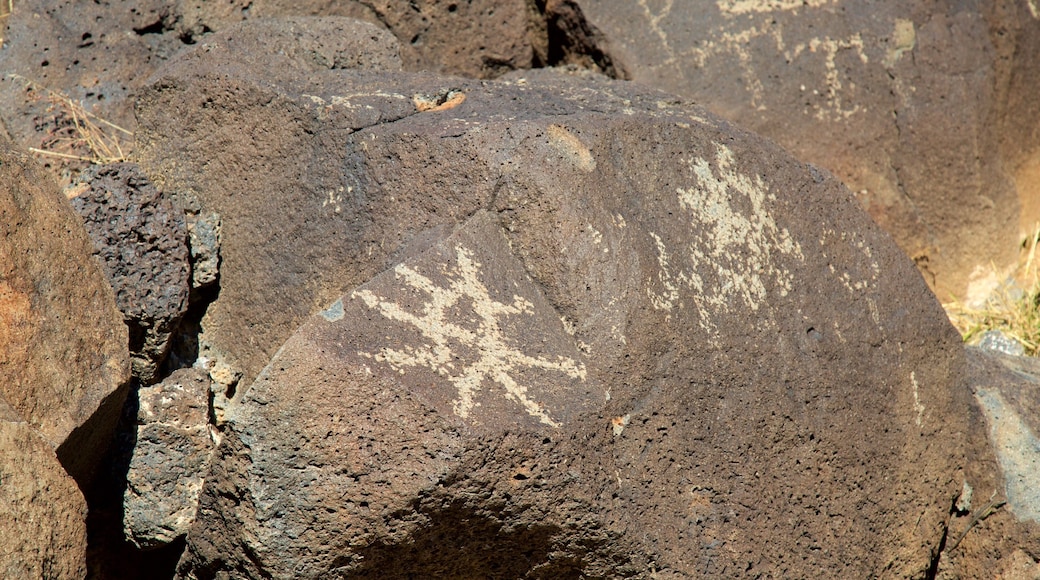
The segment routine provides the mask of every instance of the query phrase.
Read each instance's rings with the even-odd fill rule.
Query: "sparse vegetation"
[[[47,102],[47,131],[41,147],[28,147],[31,152],[41,155],[98,164],[118,163],[126,159],[122,143],[133,136],[128,130],[88,112],[82,105],[65,94],[48,88],[17,74],[12,74],[8,76],[25,84],[27,90],[35,94],[34,98],[43,99]]]
[[[4,37],[4,30],[7,18],[13,11],[13,0],[0,0],[0,44],[2,44]]]
[[[970,306],[960,302],[951,302],[943,305],[951,321],[961,334],[966,343],[973,343],[984,333],[991,330],[998,330],[1011,339],[1022,345],[1028,356],[1040,356],[1040,276],[1036,253],[1040,237],[1040,224],[1022,243],[1023,259],[1013,276],[999,286],[981,306]]]

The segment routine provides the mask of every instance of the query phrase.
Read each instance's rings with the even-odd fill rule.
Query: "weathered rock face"
[[[248,26],[220,36],[158,76],[140,102],[139,162],[165,190],[185,192],[222,218],[221,294],[204,319],[204,339],[242,371],[249,389],[231,415],[179,570],[184,578],[243,577],[630,577],[648,575],[921,576],[932,566],[951,507],[962,491],[963,442],[970,406],[959,339],[912,265],[866,217],[838,181],[696,108],[636,86],[539,74],[492,83],[418,75],[307,68],[273,48],[261,74],[239,63],[228,44],[250,45]]]
[[[1032,231],[1040,213],[1035,191],[1038,109],[1034,97],[1040,84],[1036,71],[1040,24],[1025,2],[972,2],[943,5],[891,1],[870,4],[833,0],[803,2],[735,0],[689,3],[639,3],[609,0],[582,0],[585,15],[610,39],[612,52],[636,80],[692,98],[712,110],[776,140],[802,158],[832,170],[856,193],[859,201],[914,259],[942,298],[964,293],[975,268],[1013,264],[1023,233]]]
[[[194,519],[198,498],[215,444],[215,429],[209,425],[208,405],[211,384],[208,374],[204,369],[191,368],[175,371],[161,383],[139,389],[137,441],[127,475],[127,489],[124,499],[124,524],[127,538],[140,548],[147,549],[167,544],[186,533]]]
[[[226,370],[228,387],[233,389],[241,375],[249,383],[303,319],[386,266],[377,261],[361,275],[346,257],[370,253],[370,246],[357,246],[357,232],[365,228],[361,215],[348,204],[363,186],[353,181],[349,158],[342,158],[343,143],[356,128],[415,113],[412,93],[345,91],[339,94],[306,81],[302,71],[318,77],[333,62],[370,71],[400,69],[393,38],[366,25],[343,19],[305,19],[249,23],[209,38],[206,51],[197,51],[160,76],[160,80],[142,98],[138,109],[143,129],[138,142],[138,160],[179,206],[221,215],[221,264],[220,298],[209,307],[203,322],[202,353]],[[237,80],[231,94],[210,93],[228,88],[213,77],[225,75]],[[197,121],[171,132],[169,124],[179,116]],[[312,57],[315,53],[340,54],[322,61]],[[279,83],[292,84],[294,101]],[[197,117],[200,106],[217,116]],[[265,168],[263,179],[247,168]],[[195,141],[202,147],[184,147],[188,141]]]
[[[970,417],[972,442],[965,471],[966,490],[970,501],[959,503],[952,517],[945,550],[937,568],[937,578],[979,578],[997,575],[1002,578],[1033,578],[1040,566],[1032,555],[1040,552],[1040,500],[1037,496],[1037,479],[1040,468],[1037,413],[1040,408],[1040,364],[1034,359],[1009,355],[968,347],[968,377],[978,409]]]
[[[132,112],[133,96],[155,70],[176,53],[237,22],[275,16],[344,16],[366,20],[402,40],[400,49],[406,68],[480,77],[488,77],[553,59],[566,60],[563,56],[549,54],[549,35],[544,16],[531,1],[472,0],[461,2],[422,0],[404,3],[379,0],[332,2],[325,1],[243,0],[222,3],[152,0],[143,3],[122,1],[84,4],[67,0],[48,0],[20,6],[7,20],[4,51],[0,51],[0,69],[6,72],[0,80],[0,114],[19,144],[90,158],[105,156],[82,139],[72,113],[89,112],[132,133],[137,125]],[[115,144],[128,154],[134,142],[130,136],[94,119],[94,124],[103,131],[112,156],[118,156]],[[45,162],[72,166],[77,171],[86,166],[66,158],[44,157]],[[69,104],[82,107],[74,112]]]
[[[51,445],[0,398],[0,573],[4,578],[14,580],[33,580],[41,578],[83,578],[86,574],[86,503],[75,482],[64,470],[55,455]]]
[[[91,253],[91,244],[76,215],[60,196],[54,181],[23,154],[15,153],[0,143],[0,317],[0,354],[0,396],[20,415],[35,432],[56,449],[63,466],[83,485],[108,442],[124,400],[129,373],[126,330],[110,289]]]
[[[184,214],[162,195],[133,164],[121,163],[87,170],[86,181],[68,190],[72,206],[79,213],[94,244],[95,252],[116,295],[116,302],[130,330],[129,346],[132,354],[134,374],[145,384],[153,382],[167,351],[170,336],[187,309],[190,284],[189,246]]]

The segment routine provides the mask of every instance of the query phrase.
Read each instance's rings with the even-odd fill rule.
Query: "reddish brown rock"
[[[55,181],[26,156],[0,145],[0,315],[4,320],[0,328],[0,394],[30,427],[54,448],[65,469],[83,485],[107,445],[125,397],[129,372],[126,328],[116,307],[113,293],[92,256],[91,244],[77,216],[61,197]]]
[[[179,569],[184,578],[350,575],[354,577],[633,577],[646,575],[921,576],[932,566],[959,494],[970,408],[959,339],[911,263],[863,213],[837,181],[768,144],[670,96],[631,85],[541,73],[484,83],[431,76],[304,68],[290,59],[267,58],[264,74],[235,67],[236,56],[217,40],[166,70],[140,101],[142,167],[171,190],[192,192],[202,208],[222,216],[221,294],[203,321],[205,338],[244,371],[243,381]],[[240,28],[234,42],[247,43],[248,28]]]
[[[964,295],[973,280],[981,290],[992,263],[1002,269],[1016,261],[1019,243],[1039,217],[1034,176],[1037,146],[1037,63],[1040,23],[1024,2],[972,2],[947,5],[893,1],[867,4],[837,0],[802,2],[723,0],[696,4],[582,0],[585,16],[609,38],[612,54],[636,80],[686,96],[724,116],[780,142],[799,157],[835,172],[856,194],[859,201],[915,261],[942,299]]]
[[[31,426],[0,398],[0,575],[9,580],[36,580],[42,578],[83,578],[86,574],[86,503],[74,480],[65,472],[54,453],[51,443],[40,437]]]

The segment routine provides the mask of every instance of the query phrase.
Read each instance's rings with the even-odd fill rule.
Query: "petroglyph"
[[[663,240],[651,232],[657,247],[659,270],[656,286],[661,290],[648,289],[654,309],[669,311],[686,306],[680,301],[680,285],[690,289],[697,307],[702,328],[712,332],[711,312],[732,312],[742,306],[756,312],[768,295],[767,281],[781,297],[792,289],[792,274],[774,264],[777,255],[782,254],[804,260],[800,245],[792,239],[788,230],[777,226],[766,207],[767,202],[776,201],[759,176],[752,178],[735,171],[732,151],[723,145],[717,145],[714,167],[707,160],[697,157],[687,160],[695,185],[676,189],[679,206],[688,213],[692,232],[699,232],[682,252],[679,265],[674,263]],[[704,270],[713,271],[714,276],[702,276]]]
[[[914,403],[914,409],[916,413],[915,422],[918,427],[922,426],[923,415],[925,411],[925,406],[920,402],[919,393],[919,385],[916,379],[914,371],[911,371],[910,376],[912,387],[912,392]]]
[[[788,49],[784,36],[784,21],[778,20],[774,13],[801,9],[816,9],[832,4],[834,0],[717,0],[716,5],[722,14],[728,17],[727,22],[706,32],[691,46],[672,46],[667,33],[668,24],[683,26],[682,16],[672,13],[673,0],[668,0],[658,9],[652,9],[648,0],[640,0],[639,5],[653,36],[657,37],[663,54],[654,64],[654,68],[666,68],[681,78],[687,78],[687,72],[705,68],[720,58],[726,63],[735,58],[752,106],[758,110],[766,110],[771,97],[760,73],[756,58],[769,60],[782,57],[790,65],[802,59],[801,68],[817,71],[819,81],[806,88],[823,101],[811,106],[813,115],[820,120],[837,121],[863,111],[845,94],[857,87],[843,75],[839,56],[845,51],[852,51],[864,65],[869,61],[862,36],[857,33],[844,38],[815,37]],[[908,21],[896,21],[893,53],[887,58],[897,58],[913,46],[913,25]],[[774,46],[775,53],[770,53],[770,45]],[[746,17],[738,19],[732,18],[741,15]]]
[[[665,4],[656,14],[648,4],[648,0],[638,0],[638,4],[642,9],[649,25],[654,34],[660,39],[662,47],[668,55],[666,64],[674,63],[677,61],[675,53],[669,43],[667,33],[661,28],[660,23],[671,14],[671,10],[675,0],[665,0]]]
[[[766,13],[778,11],[789,11],[801,8],[816,8],[833,2],[835,0],[717,0],[716,5],[722,13],[732,15],[739,15],[751,13]]]
[[[467,418],[476,405],[474,397],[488,381],[504,388],[506,398],[520,405],[529,415],[550,426],[560,426],[542,406],[528,397],[527,387],[517,382],[516,376],[528,369],[540,369],[557,372],[584,381],[586,377],[585,364],[560,355],[554,359],[528,355],[502,331],[504,318],[533,314],[534,305],[526,299],[514,294],[511,304],[494,300],[479,276],[481,264],[474,260],[470,251],[457,246],[454,271],[443,270],[447,284],[442,287],[426,276],[404,264],[398,265],[393,272],[403,283],[429,296],[417,313],[406,310],[396,303],[366,290],[355,291],[352,295],[390,320],[408,323],[421,334],[427,343],[398,349],[384,348],[377,354],[358,352],[361,356],[383,362],[403,374],[410,368],[420,367],[432,370],[448,379],[458,391],[452,410],[460,417]],[[460,308],[475,315],[475,319],[457,315]]]
[[[843,101],[842,94],[844,86],[835,59],[841,50],[854,50],[862,63],[867,64],[869,60],[864,50],[864,44],[861,37],[858,33],[847,39],[838,40],[827,37],[823,39],[814,38],[810,41],[809,46],[811,52],[823,51],[824,55],[825,76],[824,80],[825,84],[824,89],[827,106],[818,108],[815,116],[820,120],[835,120],[846,118],[862,110],[859,104],[854,104],[850,109]],[[856,88],[850,83],[850,89]]]
[[[912,51],[916,44],[916,33],[913,21],[902,19],[896,19],[891,39],[892,46],[887,51],[883,64],[889,68],[893,67],[901,58],[905,52]]]

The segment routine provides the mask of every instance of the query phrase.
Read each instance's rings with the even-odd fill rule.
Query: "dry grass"
[[[952,302],[943,305],[951,321],[961,334],[966,343],[975,342],[984,332],[997,329],[1023,346],[1028,356],[1040,356],[1040,276],[1037,252],[1037,246],[1040,241],[1040,223],[1032,235],[1022,242],[1023,258],[1013,277],[1001,286],[980,306],[969,306],[959,302]]]
[[[46,88],[31,80],[16,74],[12,74],[8,77],[23,82],[33,98],[46,100],[48,126],[45,137],[40,148],[30,147],[30,151],[40,155],[97,164],[116,163],[127,160],[121,143],[133,137],[132,133],[85,110],[83,106],[63,93]]]
[[[13,11],[13,0],[0,0],[0,44],[2,44],[4,36],[4,28],[6,25],[7,18]]]

